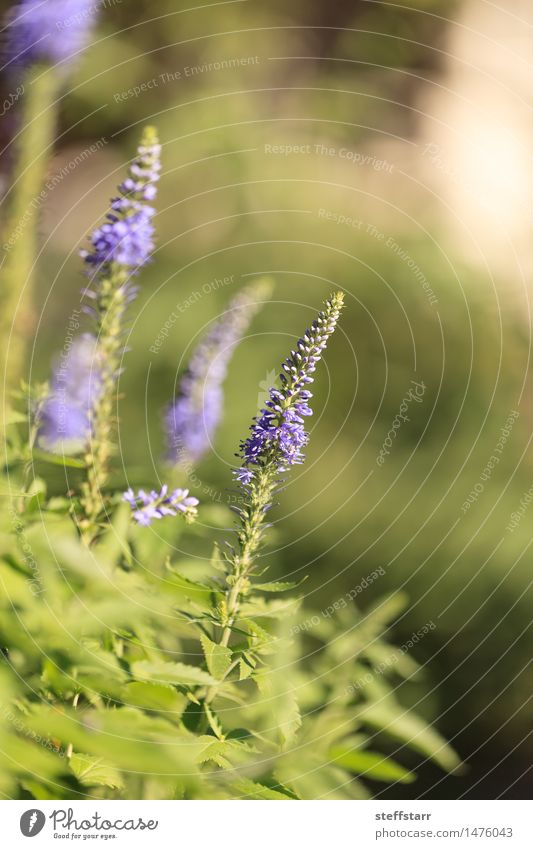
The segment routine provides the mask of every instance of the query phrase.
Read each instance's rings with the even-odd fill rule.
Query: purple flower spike
[[[93,0],[21,0],[8,14],[5,37],[7,45],[2,59],[14,69],[19,70],[35,63],[57,64],[73,58],[86,44],[98,13],[98,4]]]
[[[149,526],[153,520],[161,519],[167,516],[176,516],[180,514],[189,522],[193,521],[197,515],[198,499],[189,496],[188,490],[176,489],[169,496],[167,485],[164,485],[159,493],[154,490],[148,493],[140,489],[137,494],[130,488],[124,493],[123,498],[130,506],[133,512],[133,517],[137,524],[143,526]]]
[[[304,458],[303,450],[310,436],[304,429],[304,418],[313,414],[308,402],[313,395],[305,387],[315,380],[312,376],[327,344],[329,338],[335,330],[343,304],[343,293],[336,293],[326,303],[325,308],[318,316],[283,364],[280,376],[280,388],[271,388],[267,404],[251,426],[251,434],[240,446],[241,467],[234,472],[235,478],[244,489],[254,485],[257,469],[266,468],[280,475],[292,465],[302,463]]]
[[[137,157],[130,166],[128,178],[119,186],[120,197],[111,201],[111,211],[107,216],[107,221],[94,231],[90,239],[93,248],[80,252],[89,269],[89,277],[108,277],[115,271],[125,272],[127,276],[137,273],[149,260],[154,248],[154,228],[152,220],[156,210],[147,203],[154,199],[157,193],[156,184],[159,179],[161,167],[160,160],[161,148],[154,128],[147,128],[144,133]]]
[[[92,435],[97,443],[102,435],[94,432],[97,418],[96,407],[104,394],[115,391],[114,386],[121,372],[123,321],[128,306],[136,296],[138,289],[131,281],[131,275],[147,262],[153,247],[154,228],[151,222],[155,210],[144,202],[146,198],[154,196],[160,169],[160,147],[154,128],[146,128],[137,155],[129,170],[136,175],[135,187],[130,186],[130,178],[126,179],[120,188],[122,196],[113,202],[113,212],[108,214],[108,221],[92,234],[93,252],[82,251],[86,264],[94,268],[89,285],[83,291],[83,296],[90,301],[83,309],[90,316],[95,327],[95,336],[85,334],[73,343],[68,355],[63,352],[51,382],[51,393],[38,410],[39,422],[37,442],[44,450],[67,454],[81,453]]]
[[[167,412],[165,420],[167,441],[167,458],[173,465],[196,464],[210,447],[222,413],[223,401],[222,387],[230,360],[238,343],[246,331],[261,302],[267,298],[271,290],[270,283],[265,280],[250,286],[235,297],[222,317],[216,321],[194,350],[188,367],[181,381],[176,399]]]
[[[42,403],[37,413],[38,423],[37,445],[47,451],[67,455],[79,453],[86,447],[90,434],[90,419],[91,411],[102,390],[101,374],[96,346],[96,339],[88,333],[75,339],[68,348],[64,350],[56,361],[49,394]]]

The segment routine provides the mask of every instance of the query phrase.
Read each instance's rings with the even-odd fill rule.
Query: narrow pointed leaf
[[[307,576],[301,580],[296,582],[274,582],[262,584],[254,584],[253,586],[254,590],[258,590],[269,593],[279,592],[283,592],[295,589],[301,585],[307,580]]]

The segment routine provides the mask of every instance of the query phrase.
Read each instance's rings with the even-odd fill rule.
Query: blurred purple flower
[[[73,58],[86,44],[98,13],[98,4],[93,0],[21,0],[8,12],[6,31],[3,36],[6,44],[2,59],[14,69],[24,68],[32,64],[42,62],[54,64]]]
[[[236,347],[249,326],[262,301],[267,297],[271,290],[270,284],[265,280],[252,285],[241,292],[233,299],[227,310],[213,325],[194,350],[187,369],[180,383],[176,399],[167,411],[165,419],[168,452],[167,457],[172,464],[197,463],[209,448],[221,417],[223,405],[223,394],[222,385],[226,376],[229,363]]]
[[[140,526],[149,526],[153,520],[161,519],[167,516],[176,516],[181,513],[187,521],[193,521],[197,514],[198,499],[188,496],[188,490],[176,489],[168,495],[168,488],[165,484],[159,493],[153,490],[149,493],[139,489],[137,494],[130,488],[124,493],[123,498],[131,507],[133,511],[133,517]]]
[[[337,293],[328,300],[324,309],[299,341],[282,366],[283,371],[280,377],[281,388],[271,388],[267,404],[251,426],[251,435],[240,444],[242,466],[233,473],[236,479],[244,488],[253,485],[255,478],[254,469],[261,467],[280,473],[287,471],[288,467],[303,462],[303,449],[310,438],[304,427],[304,418],[313,414],[308,402],[313,395],[306,387],[315,380],[312,376],[327,344],[329,338],[335,330],[343,304],[343,293]]]
[[[46,451],[62,454],[74,454],[83,451],[87,444],[90,436],[90,421],[91,411],[102,390],[102,385],[95,338],[88,333],[75,338],[70,347],[65,349],[56,361],[48,397],[41,404],[37,414],[38,424],[37,444]]]

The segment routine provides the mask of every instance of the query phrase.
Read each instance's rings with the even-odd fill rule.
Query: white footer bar
[[[369,847],[407,847],[411,849],[446,847],[497,847],[501,849],[531,849],[533,842],[529,803],[517,801],[385,801],[330,801],[308,802],[216,801],[112,801],[36,802],[2,801],[1,805],[2,833],[1,844],[6,847],[40,847],[82,845],[126,847],[189,847],[225,849],[290,849],[297,846],[307,849],[365,849]]]

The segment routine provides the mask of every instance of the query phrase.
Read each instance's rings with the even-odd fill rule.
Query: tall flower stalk
[[[24,94],[21,101],[20,116],[21,125],[15,141],[14,171],[15,175],[3,201],[5,216],[2,231],[2,284],[0,296],[0,353],[4,384],[9,390],[14,388],[20,378],[25,347],[24,340],[28,338],[28,325],[31,320],[30,294],[38,245],[38,230],[39,210],[45,191],[43,187],[55,131],[55,111],[54,102],[57,90],[55,78],[38,73],[38,69],[31,68],[24,75]]]
[[[189,364],[180,382],[175,399],[167,411],[165,418],[168,463],[186,470],[193,468],[209,449],[222,414],[223,400],[223,385],[231,357],[258,310],[270,294],[272,286],[269,280],[263,279],[250,285],[236,295],[224,313],[210,328],[193,351]]]
[[[86,479],[82,487],[80,528],[86,541],[90,542],[98,532],[98,523],[105,506],[102,493],[108,479],[110,462],[115,449],[113,436],[117,386],[123,354],[127,307],[138,293],[132,279],[150,259],[154,246],[154,229],[152,221],[155,211],[150,202],[156,197],[156,183],[159,178],[161,150],[155,130],[151,126],[144,131],[137,157],[130,167],[128,177],[119,187],[120,196],[113,200],[106,222],[91,235],[91,250],[81,252],[89,272],[90,281],[85,293],[90,302],[88,310],[94,321],[97,344],[100,391],[90,413],[90,443],[86,455]]]
[[[331,336],[335,330],[343,307],[343,293],[337,292],[327,300],[323,309],[283,364],[278,386],[270,389],[270,397],[260,415],[254,419],[249,437],[240,444],[241,467],[234,473],[243,495],[243,505],[238,508],[237,547],[230,547],[228,583],[221,626],[220,646],[227,647],[238,615],[241,600],[251,589],[250,579],[256,570],[257,560],[267,526],[266,517],[272,505],[274,495],[281,485],[282,477],[290,467],[303,461],[303,448],[310,438],[304,428],[304,417],[313,415],[309,403],[312,395],[307,387],[314,381],[313,375]],[[214,684],[207,692],[205,701],[208,706],[218,691]]]
[[[21,364],[24,347],[23,340],[29,336],[27,327],[31,314],[29,296],[36,258],[39,210],[46,197],[45,177],[54,139],[57,97],[64,72],[88,39],[99,8],[90,0],[21,0],[12,7],[4,18],[3,47],[0,53],[0,64],[7,80],[22,93],[17,113],[16,133],[13,142],[14,177],[3,201],[5,211],[1,242],[3,257],[1,261],[2,284],[0,296],[0,365],[4,374],[4,384],[9,389],[15,387],[21,372]]]

